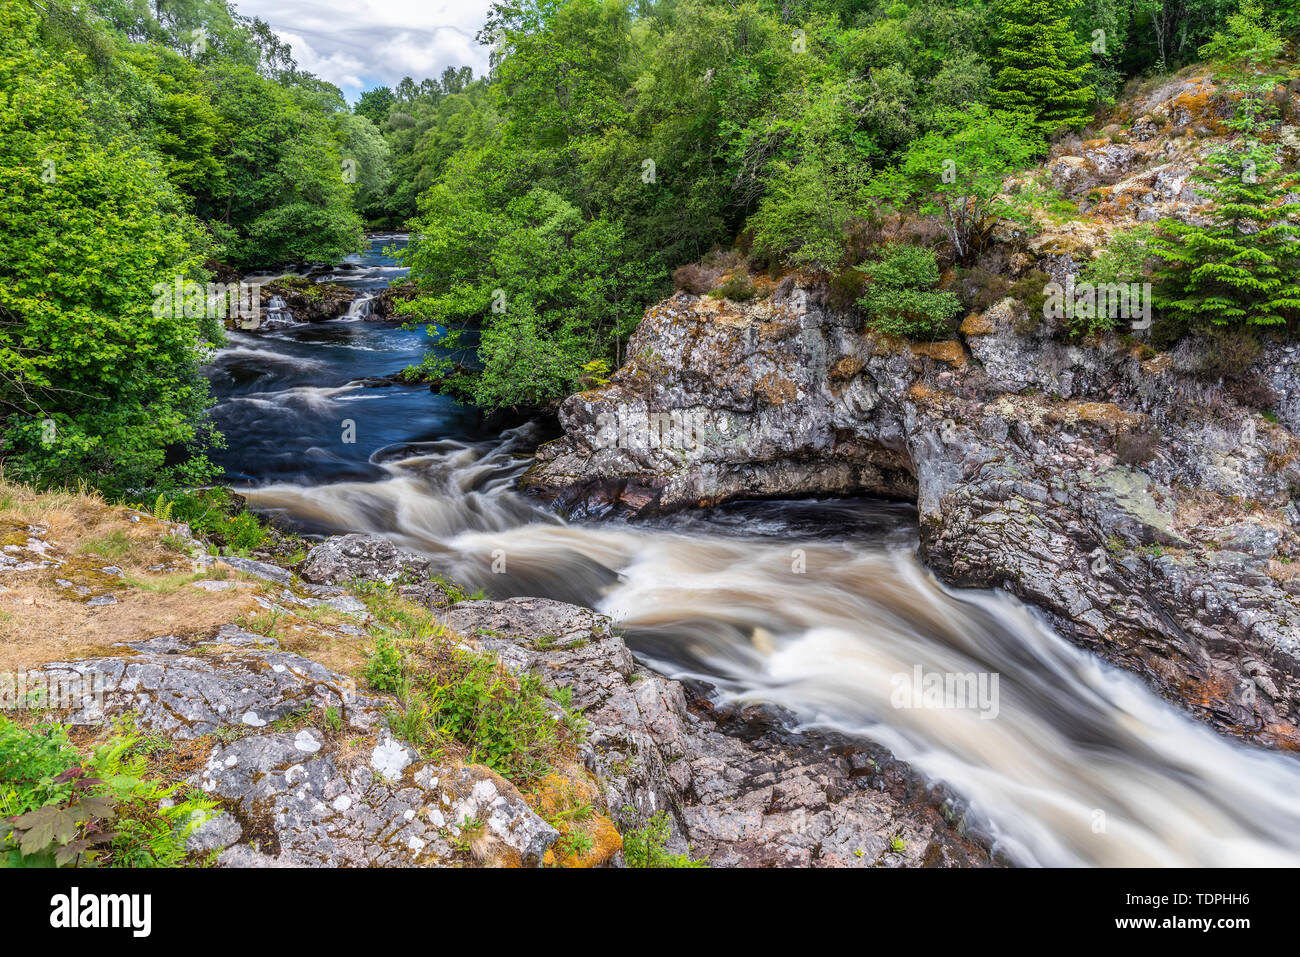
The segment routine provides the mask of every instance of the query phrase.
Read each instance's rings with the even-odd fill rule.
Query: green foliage
[[[946,111],[936,117],[937,129],[918,138],[907,149],[898,165],[877,176],[868,191],[879,205],[897,210],[912,209],[922,214],[939,216],[959,262],[972,258],[991,217],[1008,210],[1008,203],[998,199],[1004,179],[1030,162],[1042,149],[1016,115],[971,105],[963,111]]]
[[[1090,119],[1094,90],[1085,83],[1087,48],[1078,38],[1068,17],[1079,0],[994,0],[993,8],[998,18],[996,46],[992,67],[991,100],[995,107],[1022,115],[1042,134],[1050,134],[1063,127],[1081,127]]]
[[[756,288],[746,270],[740,269],[734,272],[726,281],[710,291],[707,295],[717,298],[729,299],[735,302],[743,302],[754,298],[757,293]]]
[[[219,487],[187,490],[169,490],[159,494],[152,511],[160,520],[186,523],[196,535],[207,540],[227,553],[245,555],[268,544],[270,537],[265,524],[254,514],[238,507],[229,490]]]
[[[945,110],[983,102],[988,84],[989,21],[981,6],[964,0],[857,10],[841,4],[787,5],[688,0],[641,4],[626,0],[525,0],[494,5],[481,36],[494,44],[492,75],[448,91],[447,80],[398,84],[390,101],[380,90],[365,106],[374,116],[388,103],[384,132],[392,148],[395,189],[422,191],[407,260],[423,295],[407,307],[409,317],[428,320],[443,352],[423,371],[446,391],[485,405],[526,406],[553,402],[582,384],[581,368],[593,359],[621,365],[628,335],[648,305],[668,292],[672,271],[743,234],[755,268],[790,265],[832,271],[849,258],[844,246],[872,171],[892,161]],[[493,310],[496,289],[504,293],[504,311]]]
[[[548,690],[535,674],[516,678],[503,668],[494,654],[467,650],[441,637],[441,628],[427,615],[412,616],[409,606],[395,600],[388,586],[372,586],[362,593],[367,605],[388,633],[379,635],[367,659],[364,675],[373,688],[396,696],[400,706],[389,716],[393,732],[422,751],[436,753],[453,740],[467,751],[466,761],[485,764],[518,784],[534,780],[546,774],[560,754],[568,752],[584,733],[585,723],[569,706],[571,695],[559,690]]]
[[[640,301],[655,277],[638,276],[630,266],[620,262],[624,238],[621,226],[602,219],[585,220],[577,206],[540,187],[509,200],[497,213],[489,212],[487,196],[479,178],[484,171],[474,168],[456,189],[439,185],[421,197],[422,218],[413,223],[421,238],[409,248],[407,257],[422,293],[401,307],[403,312],[431,317],[446,330],[441,344],[451,352],[426,359],[425,372],[439,376],[452,367],[457,353],[476,332],[482,367],[451,385],[481,407],[536,407],[573,392],[587,363],[601,354],[600,344],[613,337],[627,337],[641,314],[625,308],[626,300]]]
[[[72,866],[167,867],[185,862],[185,839],[215,805],[201,796],[179,796],[179,785],[165,786],[148,777],[146,752],[150,745],[141,735],[125,727],[83,757],[69,741],[64,727],[55,724],[26,729],[0,716],[0,858],[9,866],[27,867]]]
[[[644,827],[623,834],[623,852],[626,865],[630,868],[702,868],[708,866],[706,860],[693,860],[686,854],[671,854],[664,848],[671,835],[671,822],[666,811],[659,811],[649,818]]]
[[[154,315],[152,286],[179,276],[196,276],[204,243],[199,225],[183,211],[182,200],[147,155],[117,138],[104,143],[77,98],[76,70],[84,64],[72,50],[54,62],[37,46],[37,19],[28,6],[7,0],[0,7],[0,84],[24,93],[0,99],[0,176],[6,184],[0,199],[0,412],[6,468],[12,478],[46,487],[87,479],[116,494],[147,484],[200,479],[211,471],[199,449],[213,438],[202,417],[209,398],[199,367],[203,341],[220,339],[220,328],[209,319]],[[191,446],[190,456],[167,457],[168,447]]]
[[[1284,173],[1273,148],[1248,139],[1214,150],[1193,177],[1198,189],[1214,200],[1205,226],[1163,219],[1151,248],[1158,259],[1154,302],[1164,318],[1187,330],[1219,325],[1274,325],[1283,323],[1300,313],[1300,203],[1286,200],[1294,188],[1294,176]]]
[[[1125,285],[1147,281],[1153,257],[1154,227],[1147,225],[1140,225],[1126,231],[1113,234],[1101,254],[1085,264],[1078,274],[1078,282],[1095,286],[1112,284]],[[1078,335],[1091,335],[1104,332],[1114,327],[1119,319],[1106,309],[1084,310],[1084,316],[1076,313],[1070,317],[1071,331]]]
[[[1198,55],[1204,59],[1212,61],[1227,71],[1229,76],[1260,73],[1270,67],[1286,46],[1286,42],[1266,18],[1262,5],[1256,0],[1241,0],[1239,11],[1227,18],[1227,30],[1215,33],[1211,40],[1199,48]]]
[[[868,276],[870,284],[865,295],[858,300],[875,329],[888,334],[924,338],[939,338],[951,333],[953,319],[961,310],[960,300],[953,293],[934,290],[940,276],[934,254],[931,250],[909,245],[897,245],[886,249],[882,260],[858,267]]]

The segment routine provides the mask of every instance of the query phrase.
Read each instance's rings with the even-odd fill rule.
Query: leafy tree
[[[197,222],[184,213],[182,201],[154,161],[122,141],[100,142],[76,96],[75,71],[83,66],[70,51],[56,62],[38,44],[38,22],[30,7],[15,0],[0,0],[0,86],[24,92],[0,99],[0,179],[7,185],[0,197],[0,418],[4,463],[10,476],[43,485],[60,485],[88,479],[116,493],[154,483],[203,479],[210,473],[200,447],[211,437],[203,418],[208,388],[198,369],[204,340],[220,340],[220,327],[207,317],[161,316],[151,309],[153,284],[195,274],[207,243]],[[168,449],[191,448],[191,452],[168,457]]]
[[[1300,314],[1300,203],[1290,199],[1296,178],[1283,172],[1274,147],[1247,140],[1214,150],[1192,179],[1213,201],[1205,225],[1162,219],[1152,248],[1159,261],[1154,303],[1164,316],[1193,329],[1227,325],[1278,325]]]
[[[1083,81],[1087,68],[1087,47],[1077,38],[1068,17],[1078,0],[994,0],[998,23],[990,99],[994,107],[1024,115],[1045,135],[1064,127],[1080,127],[1090,119],[1094,90]]]
[[[1227,18],[1227,30],[1218,32],[1198,50],[1198,55],[1221,65],[1234,73],[1256,73],[1268,67],[1280,54],[1286,45],[1284,40],[1266,21],[1262,6],[1255,0],[1242,0],[1239,11]]]
[[[396,100],[390,87],[385,86],[363,92],[354,108],[355,113],[366,117],[377,127],[382,127],[387,120],[390,112]]]
[[[266,81],[252,69],[230,67],[208,77],[213,104],[229,127],[241,133],[230,141],[222,159],[230,189],[223,195],[196,195],[196,210],[216,226],[217,236],[225,242],[225,259],[241,266],[278,264],[298,259],[331,262],[360,247],[363,227],[352,203],[352,187],[347,181],[332,118],[323,111],[328,106],[343,110],[342,97],[333,88],[285,87]]]
[[[907,148],[899,164],[878,176],[867,191],[878,203],[897,209],[913,209],[924,215],[937,215],[945,228],[957,261],[966,261],[976,252],[977,240],[991,218],[1007,207],[998,197],[1006,176],[1026,166],[1042,148],[1017,116],[972,104],[963,111],[948,111],[935,118],[939,128],[918,138]]]
[[[933,251],[912,245],[897,245],[886,249],[882,259],[859,267],[868,277],[870,285],[866,294],[858,300],[875,328],[888,334],[924,338],[937,338],[951,333],[951,321],[960,311],[961,305],[957,295],[935,289],[939,279],[939,272]]]
[[[368,118],[362,115],[343,113],[337,117],[340,128],[341,152],[346,169],[355,183],[354,205],[367,219],[382,216],[389,183],[390,172],[389,163],[390,149],[382,134]]]
[[[456,372],[449,381],[452,390],[485,407],[537,407],[568,394],[576,385],[585,364],[603,355],[608,344],[630,333],[641,313],[624,307],[647,280],[618,262],[624,235],[620,226],[601,219],[585,221],[577,207],[540,186],[509,201],[503,209],[489,215],[477,167],[456,171],[464,178],[457,187],[437,185],[421,198],[422,215],[413,222],[414,236],[406,254],[422,294],[402,308],[409,314],[429,317],[446,330],[440,344],[451,351],[472,348],[477,334],[477,370]],[[426,359],[425,371],[441,376],[452,370],[455,353]]]

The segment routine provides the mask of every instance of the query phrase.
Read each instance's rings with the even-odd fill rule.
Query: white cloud
[[[264,19],[280,39],[289,44],[300,67],[340,87],[351,102],[362,90],[380,85],[394,85],[405,75],[417,80],[440,75],[445,67],[472,66],[477,77],[487,70],[488,50],[473,39],[485,20],[491,0],[433,0],[259,0],[236,0],[237,13]]]

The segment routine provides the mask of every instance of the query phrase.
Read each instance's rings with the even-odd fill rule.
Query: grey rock
[[[390,584],[402,579],[417,581],[428,578],[430,565],[427,559],[400,549],[390,541],[377,535],[363,534],[349,534],[332,537],[312,549],[300,567],[300,575],[305,581],[316,584],[339,585],[357,579],[377,581]]]
[[[186,841],[186,849],[191,852],[202,853],[225,849],[239,840],[242,835],[242,828],[236,819],[228,813],[223,811],[210,816],[189,835]]]
[[[186,740],[232,726],[260,727],[299,711],[336,708],[348,726],[365,731],[382,723],[382,702],[356,694],[352,681],[300,656],[280,651],[276,640],[227,625],[210,638],[180,638],[168,636],[130,644],[133,656],[93,658],[45,664],[37,671],[52,678],[79,681],[85,692],[66,720],[76,724],[97,724],[122,713],[135,712],[137,726]],[[230,648],[227,654],[213,654],[215,648]]]
[[[1079,346],[1023,330],[1021,308],[1009,299],[967,322],[964,341],[916,346],[877,336],[826,306],[818,288],[800,289],[790,278],[769,301],[743,305],[679,294],[649,309],[628,346],[631,359],[606,386],[568,398],[559,409],[565,436],[542,447],[521,484],[570,514],[635,516],[746,497],[869,494],[912,497],[919,507],[923,558],[952,585],[1004,588],[1047,611],[1065,636],[1144,676],[1156,688],[1222,730],[1268,746],[1300,746],[1300,588],[1284,564],[1300,558],[1300,536],[1291,502],[1300,475],[1300,347],[1269,347],[1254,372],[1276,394],[1276,425],[1237,403],[1222,385],[1198,379],[1190,345],[1143,362],[1116,338]],[[667,449],[649,424],[655,415],[734,423],[726,434],[705,429]],[[1262,661],[1269,684],[1263,688],[1245,661]]]
[[[291,573],[281,567],[265,562],[234,556],[224,556],[219,560],[234,569],[281,585],[289,585],[293,579]]]
[[[908,797],[907,788],[916,786],[907,769],[876,748],[855,767],[848,757],[802,742],[759,737],[748,740],[723,732],[715,721],[690,710],[682,684],[640,669],[608,618],[591,610],[549,600],[520,598],[501,602],[473,601],[453,605],[443,619],[450,629],[493,651],[514,671],[537,673],[548,685],[572,688],[572,701],[590,725],[582,758],[601,786],[607,808],[624,829],[640,827],[654,813],[666,810],[674,828],[673,849],[707,857],[714,866],[939,866],[988,864],[988,851],[963,838],[934,805]],[[901,832],[907,848],[901,854],[888,854],[889,839]]]

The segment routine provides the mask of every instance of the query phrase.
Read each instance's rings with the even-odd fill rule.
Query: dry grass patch
[[[249,591],[208,592],[191,586],[166,593],[144,592],[123,586],[113,591],[117,604],[96,607],[87,605],[82,597],[66,588],[38,580],[23,580],[21,575],[0,575],[8,587],[0,596],[0,671],[20,670],[53,661],[123,653],[123,649],[113,647],[116,643],[142,640],[166,634],[182,636],[207,633],[259,607]]]

